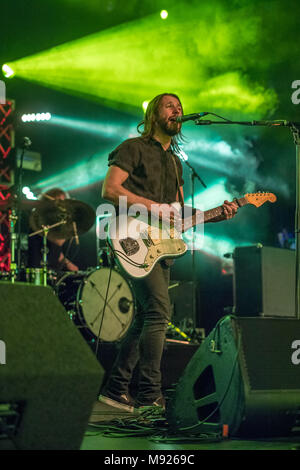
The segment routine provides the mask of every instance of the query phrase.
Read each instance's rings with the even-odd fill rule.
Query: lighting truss
[[[14,130],[11,117],[15,108],[15,103],[11,100],[7,100],[5,104],[0,104],[0,271],[9,271],[10,267],[10,241],[9,228],[10,224],[9,219],[9,210],[5,204],[11,195],[10,188],[14,183],[14,172],[13,151],[15,143],[14,142]]]

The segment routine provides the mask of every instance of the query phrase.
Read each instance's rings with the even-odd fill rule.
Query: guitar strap
[[[174,156],[172,152],[172,158],[174,165],[176,177],[177,187],[178,195],[180,204],[183,208],[184,204],[184,203],[180,189],[180,186],[178,172],[177,165]]]
[[[183,217],[185,217],[185,207],[184,203],[180,189],[180,185],[179,181],[177,165],[175,159],[174,155],[172,153],[172,157],[174,165],[176,176],[177,184],[178,190],[177,188],[179,199],[179,201],[182,208]],[[192,208],[192,214],[193,216],[196,212],[196,208]]]

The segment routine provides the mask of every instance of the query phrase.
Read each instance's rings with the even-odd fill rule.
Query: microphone
[[[176,118],[176,122],[185,122],[191,120],[196,120],[210,113],[206,112],[202,112],[200,113],[196,113],[185,115],[180,116]]]

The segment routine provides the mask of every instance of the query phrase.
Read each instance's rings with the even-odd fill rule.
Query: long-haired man
[[[128,208],[134,204],[141,204],[151,213],[158,211],[156,215],[166,223],[172,224],[179,220],[181,216],[170,204],[175,201],[183,201],[183,174],[181,162],[176,153],[181,139],[181,123],[176,119],[183,114],[182,104],[178,96],[172,93],[164,93],[153,98],[148,105],[144,119],[137,128],[144,127],[140,137],[132,138],[125,141],[109,154],[109,168],[102,188],[102,197],[118,206],[119,198],[126,195]],[[168,290],[170,270],[170,263],[163,261],[157,263],[148,276],[140,280],[132,280],[137,304],[137,312],[133,322],[121,346],[115,363],[99,398],[104,403],[132,412],[134,407],[155,406],[164,406],[164,400],[161,388],[161,374],[160,367],[166,331],[170,318],[170,306]],[[129,389],[133,371],[139,362],[139,377],[137,394],[134,403],[130,396]],[[224,214],[219,220],[233,217],[237,210],[236,203],[225,203]]]

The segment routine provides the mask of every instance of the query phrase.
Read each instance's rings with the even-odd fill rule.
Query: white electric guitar
[[[187,245],[182,239],[182,230],[178,230],[173,226],[165,226],[161,221],[157,224],[153,224],[151,219],[151,225],[139,217],[118,216],[110,221],[108,232],[108,242],[111,248],[118,266],[133,278],[142,278],[148,275],[152,270],[157,262],[165,258],[176,258],[185,254],[188,249]],[[272,193],[252,193],[235,200],[239,207],[249,204],[259,207],[267,201],[276,202],[276,196]],[[216,208],[202,212],[200,218],[190,217],[184,219],[184,231],[198,224],[207,222],[223,214],[223,206],[218,206]],[[178,210],[182,209],[179,203],[177,202],[170,204]]]

